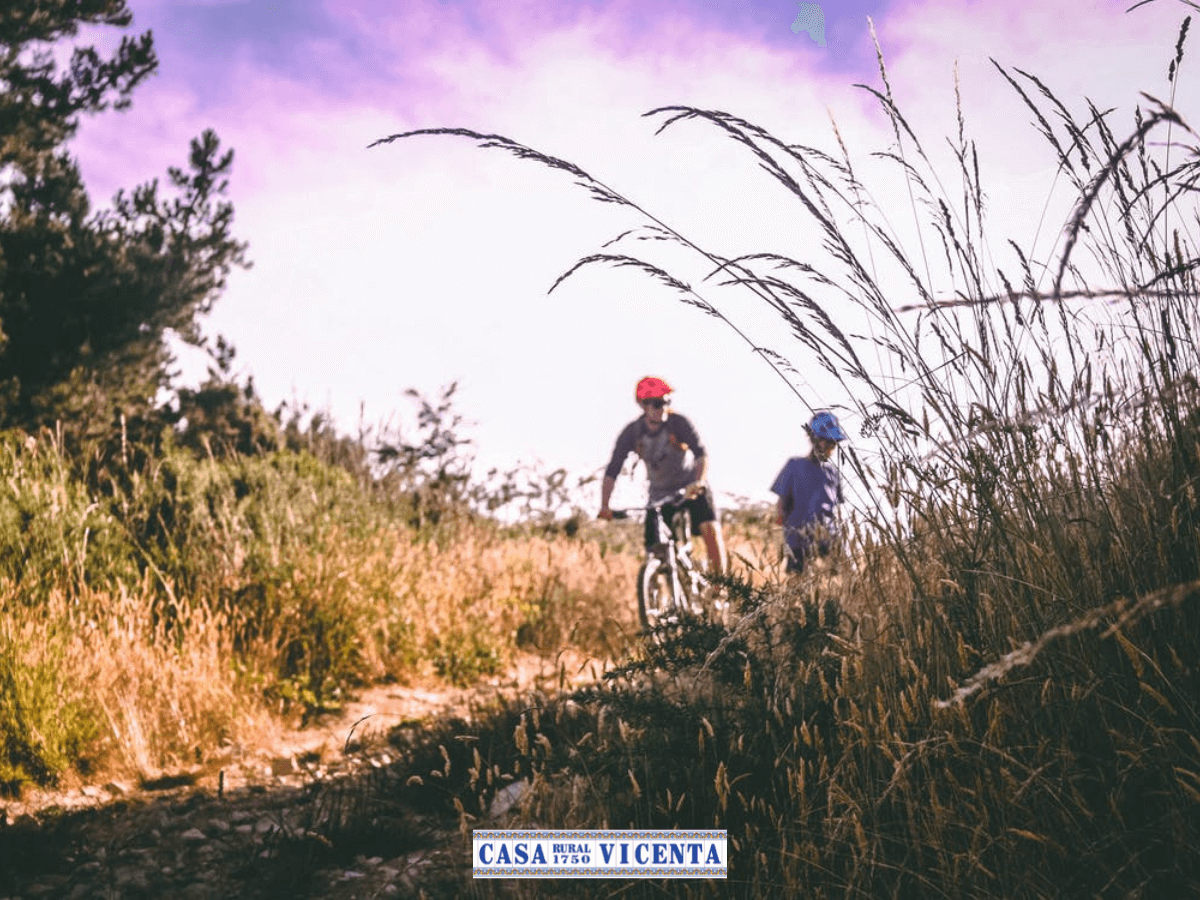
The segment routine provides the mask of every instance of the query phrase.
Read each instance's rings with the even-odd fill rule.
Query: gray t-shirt
[[[616,479],[629,453],[635,452],[645,463],[649,481],[649,503],[653,504],[695,481],[695,461],[705,456],[706,452],[692,424],[686,417],[673,412],[668,414],[660,428],[652,433],[643,416],[625,426],[617,439],[611,459],[605,471],[605,476]]]

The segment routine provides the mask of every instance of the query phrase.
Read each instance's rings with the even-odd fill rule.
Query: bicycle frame
[[[662,541],[658,546],[647,551],[646,558],[638,572],[638,589],[639,615],[645,628],[650,629],[664,617],[699,613],[699,597],[707,581],[691,559],[690,519],[687,509],[679,509],[674,513],[670,526],[666,527],[661,515],[664,506],[679,505],[684,499],[684,492],[678,492],[640,511],[646,515],[659,516],[659,534]],[[669,591],[667,597],[660,597],[654,581],[660,574],[665,577]],[[629,518],[630,510],[614,511],[614,518]]]

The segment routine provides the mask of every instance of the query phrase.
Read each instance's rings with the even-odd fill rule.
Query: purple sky
[[[152,28],[161,63],[158,75],[135,92],[132,110],[86,121],[74,146],[96,203],[185,162],[188,140],[211,126],[236,153],[231,189],[237,236],[249,241],[254,270],[234,274],[205,331],[230,337],[269,405],[294,397],[331,409],[343,426],[354,428],[363,402],[368,425],[394,412],[408,416],[402,390],[460,382],[461,411],[475,422],[482,461],[502,464],[536,459],[583,474],[603,465],[619,427],[634,416],[631,387],[642,374],[657,373],[676,383],[678,408],[694,420],[712,455],[714,487],[760,499],[786,457],[805,450],[800,428],[809,409],[727,329],[678,303],[668,291],[630,272],[585,271],[547,298],[549,284],[578,259],[639,221],[628,212],[592,202],[564,175],[452,138],[420,138],[367,150],[376,138],[416,128],[455,126],[497,132],[576,163],[720,254],[768,250],[804,257],[820,245],[797,205],[737,146],[700,123],[683,123],[659,135],[641,114],[657,105],[688,104],[727,110],[761,124],[786,140],[835,151],[831,115],[862,171],[878,170],[872,194],[902,237],[912,215],[894,173],[868,156],[894,144],[885,119],[856,82],[881,85],[865,18],[872,15],[899,102],[954,195],[945,137],[954,131],[954,68],[957,59],[969,133],[978,140],[995,225],[996,265],[1008,265],[1003,238],[1012,234],[1035,259],[1049,260],[1072,198],[1054,183],[1055,159],[1030,125],[1031,116],[987,60],[1036,72],[1078,111],[1085,92],[1119,111],[1114,123],[1126,130],[1141,89],[1166,97],[1166,69],[1186,7],[1163,0],[1130,14],[1112,0],[824,2],[826,47],[790,30],[800,5],[782,0],[571,0],[352,2],[130,1],[136,33]],[[771,316],[744,297],[715,290],[710,295],[759,340],[794,360],[808,406],[838,403],[798,345],[779,333]],[[642,245],[628,245],[698,282],[705,272],[692,258]],[[86,32],[80,39],[111,49],[122,35],[112,29]],[[197,381],[205,363],[183,355],[184,374]],[[1185,118],[1196,100],[1185,91],[1177,101]],[[626,502],[637,502],[641,486],[625,485]]]
[[[190,71],[209,80],[205,95],[227,88],[228,69],[220,63],[232,57],[246,57],[280,74],[324,89],[330,94],[350,101],[366,86],[395,84],[397,75],[420,82],[421,54],[396,53],[419,46],[475,42],[503,60],[519,56],[522,35],[535,36],[582,22],[608,20],[613,29],[611,45],[632,56],[653,48],[670,32],[711,34],[719,39],[734,38],[757,47],[794,52],[798,40],[789,27],[799,12],[799,3],[786,0],[662,0],[619,3],[594,1],[548,3],[443,2],[425,3],[357,2],[325,3],[314,0],[281,0],[275,3],[244,2],[135,3],[138,28],[154,28],[164,61],[177,57]],[[813,53],[812,71],[857,80],[874,76],[875,55],[863,38],[865,17],[872,16],[881,35],[887,36],[890,1],[824,3],[826,51]],[[380,70],[379,57],[390,57],[386,70]]]

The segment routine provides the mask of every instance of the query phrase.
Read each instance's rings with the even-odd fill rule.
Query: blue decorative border
[[[724,879],[728,877],[728,866],[686,865],[656,866],[636,865],[614,866],[610,864],[594,866],[585,863],[577,866],[481,865],[475,861],[473,852],[473,878],[663,878]],[[502,831],[472,830],[473,845],[485,842],[526,842],[543,844],[549,842],[619,842],[624,844],[638,842],[668,842],[699,841],[728,843],[727,830],[688,830],[506,830]]]

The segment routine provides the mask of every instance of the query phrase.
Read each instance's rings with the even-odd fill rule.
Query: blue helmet
[[[840,426],[835,416],[827,411],[820,411],[815,414],[810,422],[806,427],[810,435],[815,438],[822,438],[834,441],[846,440],[847,436]]]

